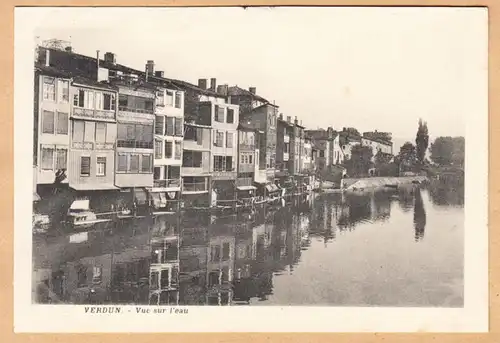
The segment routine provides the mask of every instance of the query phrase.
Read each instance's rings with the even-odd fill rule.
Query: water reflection
[[[420,242],[424,240],[429,211],[434,211],[428,204],[439,206],[458,206],[463,203],[463,194],[456,190],[444,190],[434,185],[424,189],[414,186],[372,193],[312,195],[285,206],[266,207],[252,215],[245,214],[231,215],[221,218],[201,214],[197,216],[166,215],[120,222],[110,231],[93,231],[82,233],[79,240],[72,236],[34,237],[34,289],[35,301],[43,303],[53,302],[83,304],[96,303],[168,305],[214,305],[219,306],[267,303],[287,305],[274,299],[282,297],[283,287],[276,286],[276,280],[298,276],[306,289],[286,290],[288,298],[300,297],[312,284],[327,285],[332,274],[325,265],[323,272],[312,276],[305,272],[308,264],[303,261],[303,255],[314,256],[320,252],[314,242],[318,241],[327,249],[344,235],[353,235],[352,231],[376,228],[378,235],[386,235],[385,240],[390,242],[394,237],[382,230],[383,226],[398,228],[397,232],[410,229],[415,241]],[[392,213],[396,212],[397,217],[406,218],[413,208],[413,228],[403,226],[404,220],[392,221]],[[338,301],[320,298],[310,303],[311,305]],[[394,277],[403,278],[410,271],[403,270]],[[349,254],[344,257],[345,268],[349,268]]]

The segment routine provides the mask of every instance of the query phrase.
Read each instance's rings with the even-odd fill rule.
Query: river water
[[[285,205],[263,208],[252,214],[228,215],[221,218],[203,214],[136,219],[118,224],[111,230],[93,230],[76,234],[61,234],[48,237],[38,235],[33,238],[33,301],[40,303],[115,304],[234,305],[259,306],[268,305],[355,306],[422,306],[463,307],[463,275],[464,225],[463,190],[434,186],[423,188],[409,187],[404,189],[358,194],[314,194]]]

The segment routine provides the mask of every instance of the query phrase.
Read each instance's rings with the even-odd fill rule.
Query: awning
[[[117,187],[112,184],[106,183],[98,184],[100,183],[94,184],[96,183],[92,184],[70,184],[70,187],[78,191],[102,190],[115,190],[119,188]]]
[[[35,192],[33,192],[33,202],[40,201],[41,199],[39,195]]]
[[[147,203],[147,194],[145,190],[141,188],[136,188],[134,191],[135,199],[138,205],[143,205]]]
[[[90,207],[89,206],[90,201],[88,199],[85,199],[81,200],[76,200],[71,204],[70,209],[71,210],[89,210]]]
[[[244,191],[245,190],[254,190],[257,188],[254,186],[238,186],[237,189],[240,190]]]

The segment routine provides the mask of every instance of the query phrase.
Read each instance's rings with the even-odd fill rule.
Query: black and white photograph
[[[364,7],[228,7],[28,8],[15,9],[15,327],[22,332],[307,331],[486,331],[488,327],[487,221],[488,95],[488,13],[486,8]]]

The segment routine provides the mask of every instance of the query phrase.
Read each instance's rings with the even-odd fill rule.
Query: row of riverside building
[[[109,203],[114,208],[127,207],[130,202],[154,204],[155,208],[167,208],[180,200],[188,207],[208,207],[232,202],[249,195],[266,195],[294,185],[312,184],[314,175],[327,177],[329,169],[349,158],[351,147],[356,144],[369,145],[376,151],[392,154],[392,143],[368,135],[354,136],[347,131],[322,130],[306,130],[299,119],[281,115],[278,105],[257,94],[255,86],[245,90],[237,86],[217,85],[217,79],[199,79],[197,85],[165,77],[164,72],[156,70],[154,61],[148,60],[143,71],[134,69],[117,63],[115,54],[109,52],[91,57],[75,53],[70,47],[52,48],[39,46],[35,59],[34,100],[34,200],[53,195],[55,189],[68,189],[77,196],[95,198],[94,206],[103,210]]]

